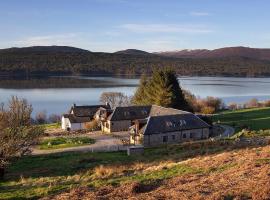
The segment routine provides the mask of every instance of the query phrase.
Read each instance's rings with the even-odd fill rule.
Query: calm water
[[[73,76],[71,77],[52,77],[48,79],[18,80],[0,80],[0,102],[7,102],[7,101],[11,95],[16,95],[27,99],[34,107],[34,113],[41,111],[45,111],[49,114],[61,114],[67,111],[73,102],[79,105],[88,104],[95,104],[99,103],[99,98],[101,93],[107,91],[113,91],[122,92],[128,95],[132,95],[134,92],[139,82],[139,78],[96,77],[87,77]],[[270,78],[242,78],[220,77],[179,77],[182,88],[190,90],[194,94],[201,97],[214,96],[222,98],[225,103],[235,102],[242,103],[254,97],[263,100],[270,99]]]

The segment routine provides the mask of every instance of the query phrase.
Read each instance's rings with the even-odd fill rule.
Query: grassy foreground
[[[207,176],[213,173],[218,174],[241,165],[235,161],[226,161],[215,164],[215,159],[209,158],[208,163],[204,165],[183,161],[188,158],[195,158],[202,156],[202,159],[213,156],[219,153],[233,151],[238,152],[238,150],[232,150],[239,147],[233,147],[230,141],[221,141],[214,143],[195,143],[147,149],[144,156],[128,157],[125,152],[97,153],[64,153],[36,156],[26,156],[12,164],[8,170],[6,180],[0,183],[0,199],[36,199],[42,197],[50,196],[48,199],[53,195],[79,187],[100,188],[109,186],[118,187],[124,184],[137,183],[148,185],[154,184],[158,181],[162,181],[169,180],[175,177],[192,176]],[[269,163],[268,158],[258,156],[254,161],[264,165]]]
[[[252,130],[263,130],[270,129],[270,108],[268,107],[266,108],[261,108],[247,109],[232,111],[226,111],[218,114],[212,117],[212,121],[217,122],[222,124],[226,124],[232,126],[236,128],[236,131],[239,131],[245,128],[248,128]]]
[[[64,148],[82,146],[87,145],[95,143],[95,140],[88,137],[54,137],[56,138],[51,138],[43,140],[39,145],[39,149],[43,150],[47,150]]]

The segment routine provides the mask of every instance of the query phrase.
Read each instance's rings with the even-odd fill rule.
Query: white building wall
[[[61,128],[64,130],[66,130],[71,127],[71,126],[70,122],[68,118],[64,118],[64,116],[62,116],[61,123]]]
[[[81,123],[71,123],[71,125],[70,130],[73,131],[79,130],[83,129],[83,124]]]

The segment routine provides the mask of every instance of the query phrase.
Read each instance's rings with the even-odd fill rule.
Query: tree
[[[147,80],[143,77],[140,82],[140,84],[133,98],[133,103],[137,105],[148,105],[152,104],[179,109],[186,110],[191,110],[191,108],[188,104],[185,98],[181,88],[176,74],[173,70],[166,69],[164,70],[154,70],[152,76]]]
[[[61,117],[60,116],[55,114],[51,114],[48,119],[50,121],[48,122],[55,123],[59,123],[61,121]]]
[[[113,109],[118,106],[126,106],[130,105],[130,98],[126,95],[120,92],[103,92],[100,97],[100,102],[104,104],[109,103],[111,107]]]
[[[237,110],[238,108],[238,107],[237,103],[231,102],[233,103],[229,103],[228,108],[231,110]]]
[[[260,104],[258,100],[259,99],[254,98],[250,100],[246,103],[245,103],[244,107],[247,108],[255,108],[260,106]]]
[[[214,111],[219,111],[217,110],[223,109],[221,108],[225,106],[224,105],[222,99],[214,97],[208,96],[207,98],[203,100],[204,102],[204,106],[209,107],[215,108],[214,109]]]
[[[36,122],[39,124],[43,124],[47,122],[47,116],[46,111],[40,111],[42,112],[38,112],[36,115]]]
[[[148,99],[144,98],[146,97],[146,86],[148,83],[146,75],[142,75],[140,81],[138,89],[136,90],[134,95],[132,99],[132,103],[136,105],[147,105],[148,103]]]
[[[24,99],[20,99],[14,95],[9,102],[7,110],[2,103],[0,110],[0,179],[3,179],[5,171],[5,169],[13,158],[28,154],[31,152],[31,146],[36,143],[38,139],[43,132],[43,128],[39,126],[31,126],[31,120],[32,106]]]

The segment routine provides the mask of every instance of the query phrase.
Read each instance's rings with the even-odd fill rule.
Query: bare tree
[[[258,100],[259,99],[253,98],[251,99],[246,103],[244,105],[245,108],[253,108],[260,107],[260,104]]]
[[[9,102],[9,104],[6,109],[2,103],[0,109],[0,179],[3,179],[5,171],[5,169],[9,163],[11,159],[25,155],[31,152],[31,146],[36,143],[39,137],[43,132],[42,128],[38,126],[31,126],[31,120],[32,106],[24,99],[20,99],[14,95]]]
[[[48,122],[55,123],[59,123],[61,121],[61,117],[60,116],[55,114],[51,114],[48,119],[50,121]]]
[[[42,112],[38,112],[36,115],[36,122],[39,124],[43,124],[47,122],[47,116],[46,111],[40,111]]]
[[[124,94],[120,92],[103,92],[100,97],[100,102],[106,104],[104,103],[109,103],[110,105],[113,109],[118,106],[126,106],[130,105],[131,99],[131,98]]]
[[[228,108],[231,110],[237,110],[238,108],[238,107],[237,103],[231,102],[233,103],[229,103]]]

